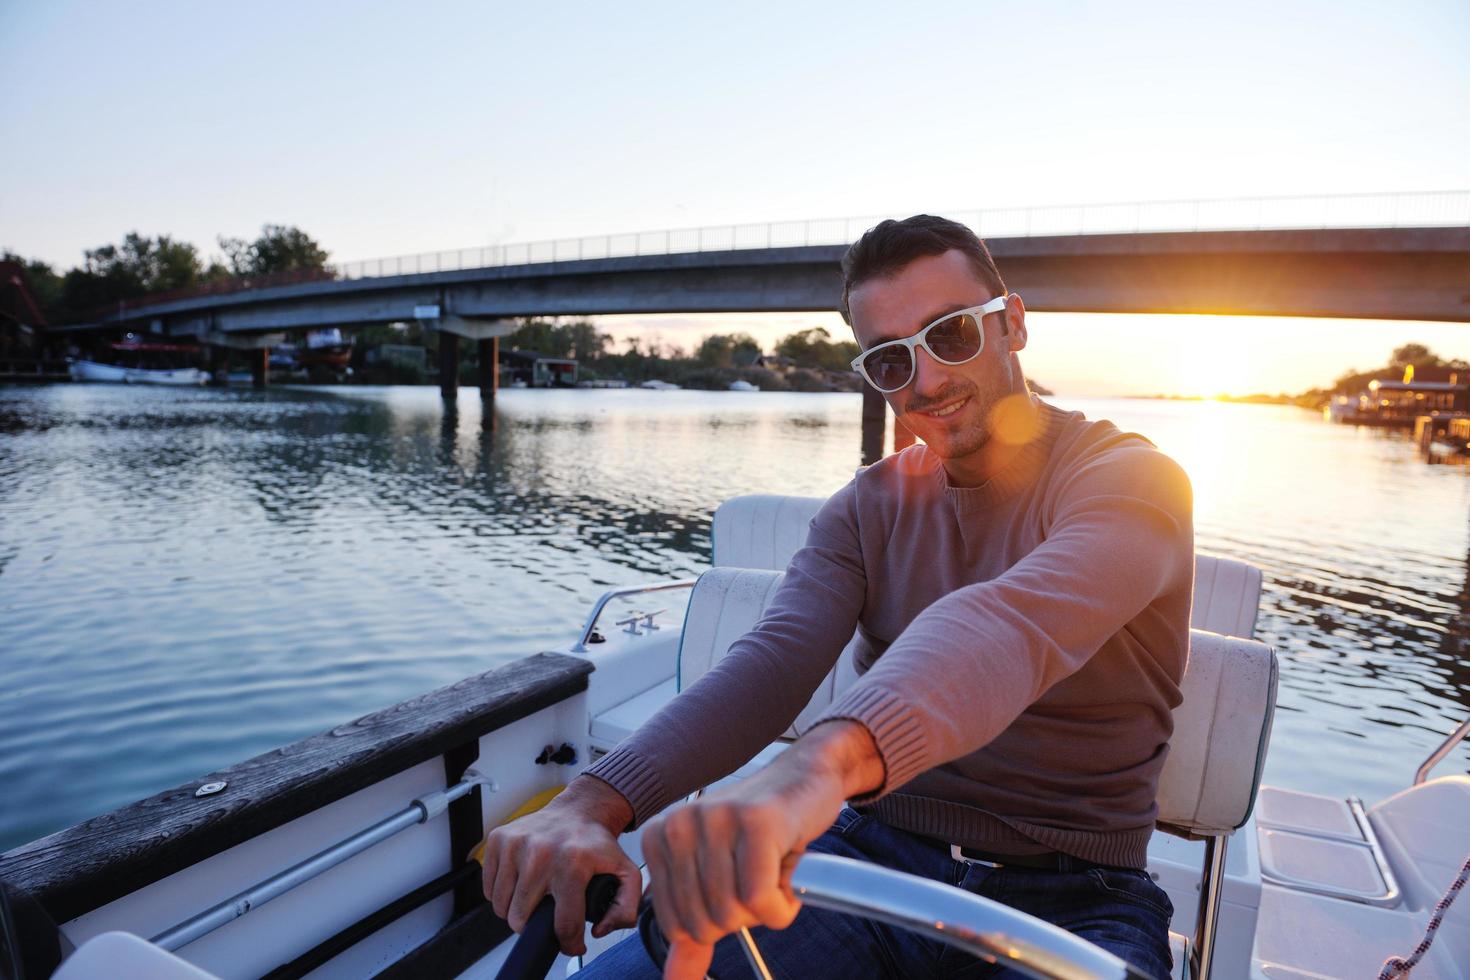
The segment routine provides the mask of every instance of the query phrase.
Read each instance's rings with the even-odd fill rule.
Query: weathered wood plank
[[[585,690],[592,666],[584,660],[554,653],[542,653],[464,680],[227,768],[0,855],[0,877],[36,897],[57,922],[64,922],[307,813]],[[195,797],[199,785],[224,779],[229,786],[215,796]]]

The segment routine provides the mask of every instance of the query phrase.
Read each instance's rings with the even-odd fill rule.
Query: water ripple
[[[89,384],[0,389],[0,794],[0,849],[510,659],[568,642],[590,602],[610,586],[697,573],[708,562],[711,512],[722,499],[744,492],[830,494],[857,466],[859,399],[850,395],[506,391],[489,419],[471,391],[448,416],[431,388],[160,391]],[[1470,497],[1463,469],[1422,465],[1404,438],[1328,426],[1297,410],[1204,404],[1062,401],[1147,435],[1184,464],[1194,483],[1199,548],[1257,563],[1267,578],[1258,634],[1280,652],[1283,684],[1267,778],[1291,786],[1376,799],[1396,789],[1470,705],[1470,670],[1466,666]]]

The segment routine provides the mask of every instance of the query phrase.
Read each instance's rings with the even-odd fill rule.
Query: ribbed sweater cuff
[[[661,777],[654,767],[629,749],[617,748],[586,769],[584,773],[605,781],[626,798],[634,811],[634,821],[626,830],[634,829],[656,814],[671,802]]]
[[[892,692],[868,685],[856,684],[824,712],[817,721],[850,720],[863,725],[873,737],[884,766],[884,779],[878,788],[849,801],[855,805],[868,804],[907,783],[929,767],[924,729],[917,712]]]

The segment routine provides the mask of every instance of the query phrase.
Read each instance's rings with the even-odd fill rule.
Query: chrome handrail
[[[671,581],[616,588],[605,592],[595,603],[581,631],[578,642],[571,648],[570,652],[579,654],[589,652],[587,644],[604,609],[611,600],[625,596],[664,591],[680,588],[692,588],[698,579],[683,579]]]
[[[1456,745],[1470,733],[1470,716],[1452,733],[1425,759],[1416,772],[1412,785],[1420,785],[1427,780],[1429,772],[1451,752]]]
[[[166,950],[174,951],[206,935],[410,827],[427,821],[445,812],[449,804],[469,793],[477,785],[493,786],[493,782],[470,770],[464,780],[446,789],[433,792],[416,799],[405,809],[362,830],[154,936],[148,941]]]
[[[940,882],[894,871],[863,861],[810,852],[802,857],[792,873],[791,886],[799,900],[815,907],[880,920],[964,950],[991,963],[1000,962],[1027,975],[1045,980],[1082,980],[1086,978],[1123,978],[1143,976],[1120,958],[1059,927],[989,899]]]

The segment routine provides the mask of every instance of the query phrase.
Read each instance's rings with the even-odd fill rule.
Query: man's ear
[[[1018,352],[1026,347],[1028,337],[1025,319],[1025,306],[1019,294],[1011,293],[1003,314],[1002,328],[1003,335],[1007,337],[1010,352]]]

